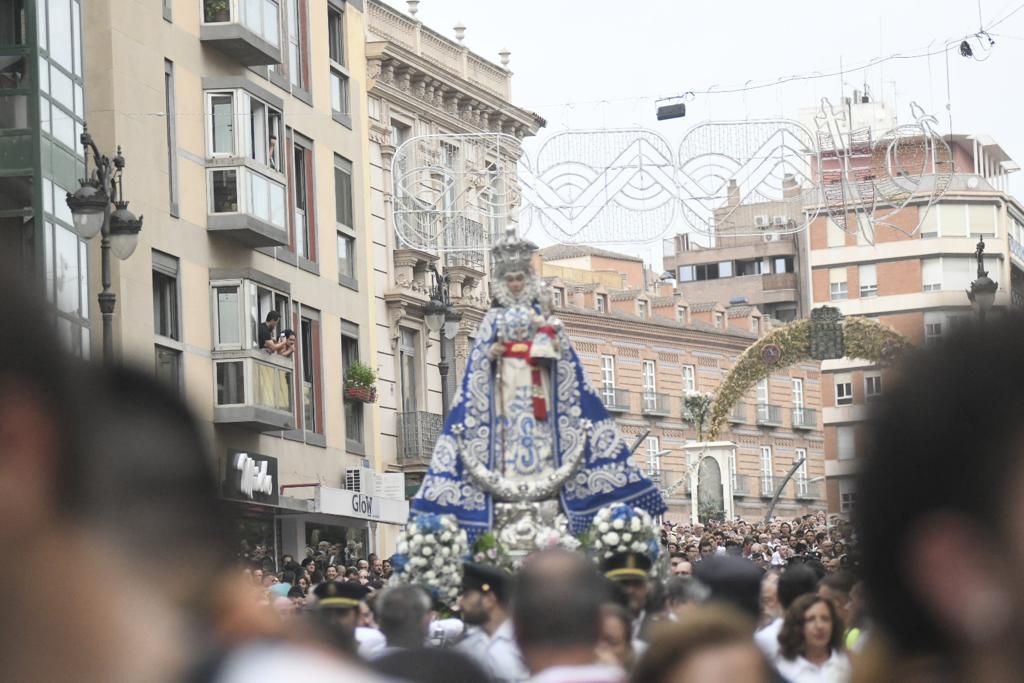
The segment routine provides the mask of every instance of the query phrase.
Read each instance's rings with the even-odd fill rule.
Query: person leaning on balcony
[[[289,328],[282,331],[279,337],[279,342],[285,345],[277,351],[278,354],[286,357],[290,357],[294,356],[296,348],[296,336],[294,330]]]
[[[258,327],[258,347],[272,353],[280,353],[288,344],[287,340],[282,340],[278,341],[275,333],[280,323],[280,314],[275,310],[270,310],[267,315],[264,323],[260,323]]]

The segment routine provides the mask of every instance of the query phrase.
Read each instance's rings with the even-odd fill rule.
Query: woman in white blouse
[[[843,649],[842,641],[844,627],[831,600],[810,594],[798,598],[787,611],[779,635],[779,655],[775,662],[779,672],[791,683],[846,683],[850,677],[850,663]]]

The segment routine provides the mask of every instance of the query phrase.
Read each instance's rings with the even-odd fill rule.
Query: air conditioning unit
[[[780,237],[778,233],[765,233],[762,237],[763,241],[767,243],[768,242],[773,242],[778,241]]]
[[[782,216],[774,216],[772,220],[773,225],[778,226],[784,226],[788,223],[786,217]]]
[[[770,226],[770,220],[769,216],[765,215],[754,215],[754,226],[760,229],[765,229]]]
[[[347,469],[344,478],[344,489],[355,492],[373,495],[375,492],[375,474],[373,470],[368,468],[356,468],[352,469]]]

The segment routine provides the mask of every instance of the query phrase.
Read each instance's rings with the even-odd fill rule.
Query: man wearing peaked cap
[[[632,635],[634,639],[639,638],[641,628],[645,620],[647,601],[650,589],[649,578],[650,572],[653,566],[653,561],[645,554],[633,552],[625,552],[616,554],[603,560],[601,564],[601,570],[605,577],[615,582],[626,596],[628,602],[627,606],[634,618],[633,631]]]
[[[355,655],[358,648],[355,632],[359,619],[361,601],[370,593],[370,589],[358,583],[340,582],[323,582],[313,591],[316,598],[314,605],[318,617],[337,646],[345,652]]]
[[[512,577],[501,569],[476,563],[465,563],[464,568],[462,592],[460,602],[463,619],[468,627],[467,635],[456,649],[472,657],[487,669],[496,683],[513,683],[527,680],[529,675],[515,640],[513,627],[508,610]]]

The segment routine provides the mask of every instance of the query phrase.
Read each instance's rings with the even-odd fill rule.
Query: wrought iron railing
[[[601,388],[600,393],[606,407],[611,412],[628,412],[630,409],[631,397],[631,393],[627,390],[615,388]]]
[[[642,397],[641,406],[643,414],[650,415],[670,415],[670,395],[653,392],[643,392]]]
[[[398,442],[398,456],[399,464],[429,464],[434,447],[443,427],[443,419],[441,415],[422,411],[398,413],[397,418]]]
[[[825,499],[825,494],[824,481],[814,481],[804,480],[794,477],[793,484],[795,492],[795,497],[799,500],[821,500]]]
[[[782,412],[780,406],[766,403],[757,404],[757,424],[763,426],[782,426]]]
[[[792,419],[792,423],[793,429],[812,430],[817,428],[817,411],[806,407],[795,407],[791,409]]]
[[[728,419],[730,423],[747,424],[749,419],[748,407],[747,403],[738,402],[733,407]]]
[[[487,244],[483,224],[460,215],[451,218],[446,228],[446,241],[450,249],[446,257],[449,266],[462,266],[483,272],[485,260],[485,252],[482,247]]]

